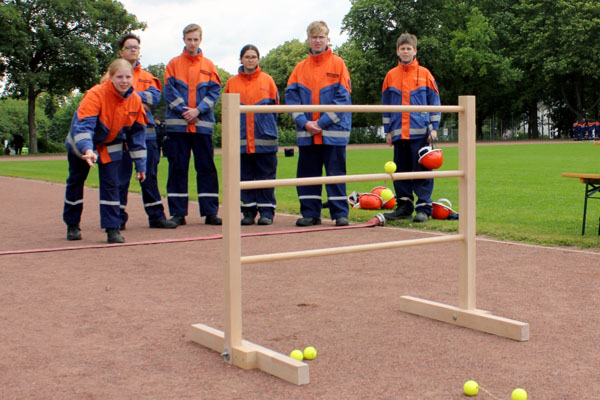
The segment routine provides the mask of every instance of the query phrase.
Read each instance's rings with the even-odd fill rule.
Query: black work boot
[[[176,226],[179,226],[186,225],[186,221],[184,216],[175,216],[177,215],[173,216],[167,221],[169,221],[176,224]]]
[[[72,224],[68,224],[67,227],[67,237],[66,235],[67,240],[71,241],[80,240],[82,239],[81,235],[81,231],[79,225]]]
[[[107,237],[107,241],[109,244],[118,243],[124,243],[125,239],[122,237],[118,228],[108,228],[106,229]]]
[[[414,210],[414,206],[410,201],[404,200],[398,200],[396,209],[392,212],[384,213],[384,217],[388,220],[396,220],[407,219],[411,218]]]
[[[257,215],[257,210],[249,209],[242,209],[243,217],[241,221],[241,225],[252,225],[255,223],[255,219]]]

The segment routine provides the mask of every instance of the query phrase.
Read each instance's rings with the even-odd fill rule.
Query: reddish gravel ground
[[[462,384],[472,378],[493,395],[480,391],[478,399],[509,399],[512,389],[523,386],[531,399],[600,399],[599,252],[524,245],[477,239],[477,307],[497,315],[530,323],[531,340],[519,342],[403,313],[397,307],[401,294],[457,305],[458,244],[454,243],[310,259],[245,265],[243,273],[244,339],[285,354],[312,344],[319,354],[310,364],[310,383],[298,387],[257,370],[245,371],[222,362],[219,354],[185,339],[190,324],[203,323],[223,330],[222,240],[201,239],[220,233],[220,227],[204,226],[195,207],[190,207],[188,225],[169,231],[148,229],[139,195],[130,195],[130,222],[123,233],[129,243],[150,240],[197,238],[192,241],[121,247],[105,246],[105,233],[99,229],[98,191],[86,188],[82,242],[67,242],[61,216],[65,185],[0,177],[0,203],[2,208],[0,258],[0,399],[463,399]],[[277,215],[273,227],[245,226],[243,232],[279,231],[277,235],[243,238],[242,249],[244,255],[425,237],[433,234],[388,226],[295,234],[294,216]],[[26,251],[69,247],[80,248],[41,252]]]

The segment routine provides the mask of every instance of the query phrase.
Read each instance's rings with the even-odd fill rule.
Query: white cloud
[[[319,0],[289,1],[257,0],[251,1],[229,0],[202,0],[169,2],[152,0],[121,0],[128,12],[136,15],[139,21],[145,21],[148,26],[144,32],[136,32],[142,39],[141,63],[145,66],[150,64],[167,63],[172,58],[180,54],[183,49],[182,30],[188,23],[197,23],[203,28],[203,41],[201,47],[205,55],[220,67],[233,74],[237,71],[239,64],[239,52],[245,44],[252,43],[258,47],[262,55],[266,55],[270,50],[289,40],[306,38],[306,28],[311,21],[324,20],[329,25],[331,44],[335,47],[347,41],[347,35],[340,32],[343,18],[351,8],[350,0],[330,0],[326,2]]]

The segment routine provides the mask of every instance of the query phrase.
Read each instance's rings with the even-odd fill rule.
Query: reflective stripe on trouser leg
[[[119,182],[119,175],[120,161],[115,161],[105,164],[100,164],[98,169],[100,185],[100,210],[101,228],[105,229],[110,228],[119,228],[121,222],[120,217]]]
[[[147,154],[146,179],[141,184],[143,202],[145,211],[148,217],[150,223],[165,219],[164,209],[158,185],[157,176],[157,170],[160,159],[160,154],[157,142],[155,140],[146,140]]]
[[[133,165],[132,160],[128,151],[123,151],[122,158],[120,162],[119,171],[119,188],[120,210],[120,221],[122,225],[126,224],[128,220],[128,213],[126,212],[126,208],[128,200],[128,191],[130,184],[133,169]]]
[[[276,152],[263,153],[241,154],[240,167],[241,181],[262,180],[270,180],[276,178],[277,159]],[[263,217],[273,218],[276,206],[275,192],[274,188],[242,190],[241,193],[242,206],[253,204],[258,210]]]
[[[322,176],[323,162],[322,153],[318,146],[313,145],[307,146],[299,146],[299,152],[297,174],[298,178]],[[297,191],[300,203],[300,210],[303,217],[308,217],[321,219],[322,197],[322,185],[311,185],[309,186],[297,186]]]
[[[428,215],[432,215],[432,202],[431,195],[433,191],[434,183],[433,179],[419,179],[415,180],[411,180],[412,190],[416,197],[415,212],[423,212]],[[418,162],[418,151],[424,146],[430,145],[427,141],[427,137],[425,137],[420,140],[410,140],[411,144],[411,152],[414,156],[412,160],[412,164],[413,171],[431,171]]]
[[[212,135],[200,134],[196,133],[191,135],[191,145],[194,156],[194,164],[197,175],[196,175],[200,216],[217,215],[219,206],[218,199],[218,191],[219,191],[217,170],[214,161],[214,152],[212,139]]]
[[[332,219],[336,219],[340,217],[347,217],[349,213],[349,209],[345,183],[329,184],[325,185],[327,196],[327,201],[330,213]],[[345,146],[336,146],[322,145],[323,160],[327,176],[335,176],[346,175],[346,155]]]
[[[168,171],[167,190],[169,211],[171,216],[187,216],[188,212],[188,176],[189,164],[191,153],[191,139],[187,137],[199,135],[197,134],[191,134],[168,132],[168,139],[164,144],[169,148],[164,150],[168,156],[169,166]]]
[[[67,224],[72,224],[77,225],[80,223],[83,206],[84,184],[89,172],[90,168],[87,162],[68,151],[69,174],[66,183],[64,209],[63,210],[63,221]]]

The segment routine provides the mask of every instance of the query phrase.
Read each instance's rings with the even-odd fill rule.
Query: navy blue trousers
[[[307,146],[299,146],[299,154],[297,172],[297,178],[310,177],[319,177],[323,175],[323,166],[325,169],[326,176],[333,176],[346,175],[346,146],[320,145],[311,145]],[[297,191],[300,202],[300,210],[303,217],[321,218],[322,198],[322,185],[311,185],[309,186],[297,186]],[[345,183],[339,184],[329,184],[325,185],[327,194],[327,202],[330,212],[331,218],[348,217],[349,209]]]
[[[171,216],[188,216],[188,174],[191,154],[193,151],[197,185],[200,216],[216,215],[218,211],[218,176],[214,161],[214,149],[211,135],[195,133],[187,133],[169,132],[163,146],[163,153],[167,156],[169,163],[169,172],[167,184],[168,204]]]
[[[65,199],[63,213],[63,220],[66,224],[73,225],[79,225],[83,209],[84,184],[89,172],[90,168],[87,162],[70,152],[67,153],[69,173],[66,183]]]
[[[146,140],[147,156],[146,179],[140,183],[144,208],[150,223],[156,222],[165,218],[164,208],[158,186],[157,175],[157,171],[160,160],[160,152],[156,140]],[[133,163],[128,151],[124,151],[119,173],[120,179],[120,212],[121,224],[125,224],[128,220],[128,214],[126,211],[128,192],[133,170]]]
[[[432,212],[432,201],[431,196],[433,191],[434,179],[420,179],[416,180],[398,180],[394,181],[394,187],[396,194],[397,203],[405,202],[410,204],[418,212],[423,212],[430,216]],[[427,136],[421,139],[401,140],[394,141],[394,161],[397,166],[397,172],[409,172],[430,171],[418,162],[418,150],[427,145]],[[417,199],[416,205],[414,205],[415,195]]]
[[[120,224],[119,176],[120,161],[113,161],[105,164],[97,164],[100,184],[100,212],[101,228],[105,229],[110,228],[119,228]],[[75,155],[68,153],[69,171],[69,176],[67,180],[63,217],[64,222],[68,224],[80,224],[81,216],[83,209],[83,198],[84,184],[89,172],[90,168],[87,162]]]
[[[264,180],[276,179],[277,157],[276,152],[268,153],[254,153],[250,154],[242,153],[240,161],[240,173],[241,181]],[[242,210],[253,211],[258,211],[261,216],[273,219],[276,207],[275,188],[258,189],[242,190],[241,194]]]

